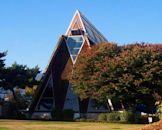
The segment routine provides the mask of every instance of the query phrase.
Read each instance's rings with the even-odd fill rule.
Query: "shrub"
[[[129,111],[125,111],[121,113],[119,112],[113,112],[107,113],[103,113],[98,116],[98,121],[102,121],[113,122],[121,122],[125,123],[132,122],[133,117],[131,116],[133,115],[131,111],[127,112]]]
[[[134,123],[144,124],[148,124],[149,123],[148,120],[149,115],[147,114],[148,115],[143,115],[137,116],[136,114],[136,122]],[[152,118],[152,122],[156,122],[159,121],[159,117],[157,115],[153,115],[151,116]],[[138,117],[138,118],[137,119],[137,117]]]
[[[121,113],[120,114],[120,122],[127,123],[133,123],[134,122],[134,118],[135,116],[134,112],[129,110],[130,111],[124,111]]]
[[[107,115],[107,122],[119,122],[120,120],[120,113],[118,112],[110,112],[112,113],[107,113],[106,117]]]
[[[75,121],[80,122],[87,122],[87,119],[85,118],[78,118],[80,119],[75,119]]]
[[[106,113],[102,113],[98,115],[98,121],[103,121],[101,122],[107,121],[107,117]]]
[[[145,124],[149,123],[148,120],[148,115],[141,115],[141,113],[136,111],[137,112],[129,110],[128,111],[118,112],[103,113],[98,116],[98,121],[113,122],[117,122],[128,123],[132,123]],[[154,122],[159,121],[159,117],[156,115],[153,116],[152,114],[153,123]]]
[[[18,111],[14,111],[13,113],[13,117],[11,118],[18,119],[26,119],[25,113],[24,115],[22,112]]]
[[[153,122],[156,122],[160,120],[160,117],[158,115],[154,115],[156,116],[153,116]]]
[[[139,118],[137,123],[144,124],[148,124],[148,115],[141,115]]]

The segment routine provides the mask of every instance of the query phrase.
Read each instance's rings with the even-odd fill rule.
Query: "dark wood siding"
[[[68,72],[71,73],[72,69],[72,62],[66,45],[65,40],[63,43],[62,41],[59,51],[57,53],[53,63],[51,66],[53,76],[53,80],[55,99],[55,107],[59,109],[63,109],[65,99],[67,91],[67,90],[69,83],[68,77],[65,76],[67,75],[63,74]]]

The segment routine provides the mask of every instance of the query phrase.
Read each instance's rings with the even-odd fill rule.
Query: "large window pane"
[[[68,37],[67,42],[67,47],[68,45],[69,52],[71,56],[73,61],[75,61],[76,58],[81,47],[83,43],[83,39],[82,36],[71,36],[73,37]]]

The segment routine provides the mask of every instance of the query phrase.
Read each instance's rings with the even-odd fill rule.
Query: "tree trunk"
[[[120,101],[121,107],[124,111],[125,108],[123,103],[121,99]]]
[[[15,92],[14,89],[10,89],[12,93],[14,99],[17,103],[17,97]]]
[[[114,111],[114,109],[113,105],[111,101],[112,100],[108,98],[107,101],[107,102],[109,105],[111,111]]]

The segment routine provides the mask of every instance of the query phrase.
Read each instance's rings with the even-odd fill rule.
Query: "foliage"
[[[99,84],[101,83],[97,80],[101,77],[102,71],[106,70],[106,66],[102,66],[102,62],[103,63],[106,56],[108,61],[113,57],[117,55],[119,51],[119,48],[114,44],[110,44],[102,43],[102,44],[92,47],[91,49],[84,52],[80,54],[80,56],[77,61],[74,67],[72,76],[71,81],[74,87],[75,92],[79,95],[81,99],[89,97],[93,97],[96,98],[101,97],[99,93],[97,92],[103,87]],[[100,68],[103,67],[102,69]],[[101,101],[101,98],[100,99]]]
[[[4,61],[6,60],[2,59],[6,56],[7,52],[0,52],[0,70],[4,68],[5,64]]]
[[[30,87],[26,86],[25,89],[25,95],[28,97],[33,97],[36,90],[38,86],[39,85],[33,85],[33,87]]]
[[[145,124],[150,122],[149,121],[148,118],[151,117],[152,119],[152,123],[155,122],[159,121],[160,119],[159,115],[157,114],[149,115],[151,114],[145,114],[147,115],[143,115],[139,116],[138,122],[135,123]]]
[[[5,61],[4,57],[6,56],[7,52],[4,52],[0,53],[0,87],[1,87],[5,90],[9,90],[11,91],[13,96],[9,95],[7,96],[10,96],[10,106],[11,104],[9,116],[13,118],[14,117],[18,117],[18,115],[21,116],[21,113],[17,110],[22,109],[26,109],[29,104],[30,99],[34,92],[36,87],[35,86],[39,85],[40,81],[38,81],[35,79],[36,75],[40,72],[39,67],[37,66],[33,68],[30,68],[25,65],[22,65],[15,63],[8,67],[5,66]],[[25,95],[24,93],[24,89],[26,88]],[[30,88],[32,89],[29,89]]]
[[[162,120],[162,114],[160,114],[159,117],[160,120]]]
[[[101,113],[98,117],[98,121],[108,122],[112,123],[113,122],[128,123],[144,124],[150,123],[148,121],[149,114],[143,115],[140,114],[142,113],[135,111],[137,112],[133,111],[128,110],[128,111],[115,112],[105,113]],[[155,122],[159,121],[159,117],[156,115],[151,115],[151,116],[153,120],[153,122]]]
[[[107,122],[119,122],[120,120],[120,113],[118,112],[110,112],[112,113],[107,113],[106,117],[107,115]]]
[[[134,119],[135,117],[134,118],[135,114],[133,111],[129,110],[130,111],[124,111],[121,113],[120,114],[120,122],[127,123],[132,123],[136,121]]]
[[[15,88],[18,88],[25,89],[26,86],[31,87],[33,87],[33,85],[37,85],[39,82],[35,80],[36,75],[40,72],[38,67],[37,66],[34,68],[29,69],[31,68],[29,68],[25,65],[20,65],[16,63],[15,63],[10,67],[6,68],[4,76],[5,80],[4,85],[3,83],[3,88],[7,90],[10,89],[13,94],[15,101],[16,99]]]
[[[25,120],[26,118],[25,114],[21,113],[23,112],[17,111],[13,111],[13,117],[11,118],[16,119],[21,119]]]
[[[0,86],[2,86],[4,80],[3,73],[4,75],[5,65],[4,61],[5,61],[4,57],[6,56],[7,52],[0,52]]]
[[[112,99],[114,101],[119,101],[130,108],[134,107],[137,103],[144,104],[148,106],[154,105],[156,101],[161,100],[162,92],[162,45],[152,45],[136,44],[124,46],[120,46],[120,47],[115,44],[108,43],[104,43],[95,46],[88,50],[82,53],[75,64],[71,79],[72,84],[75,91],[82,99],[90,97],[98,100],[98,101],[106,103],[108,98]]]
[[[101,122],[107,121],[107,117],[105,113],[102,113],[98,115],[98,121],[103,121]]]
[[[98,121],[111,122],[111,123],[114,122],[120,122],[121,120],[121,113],[116,111],[108,113],[103,113],[99,114],[98,119]]]

